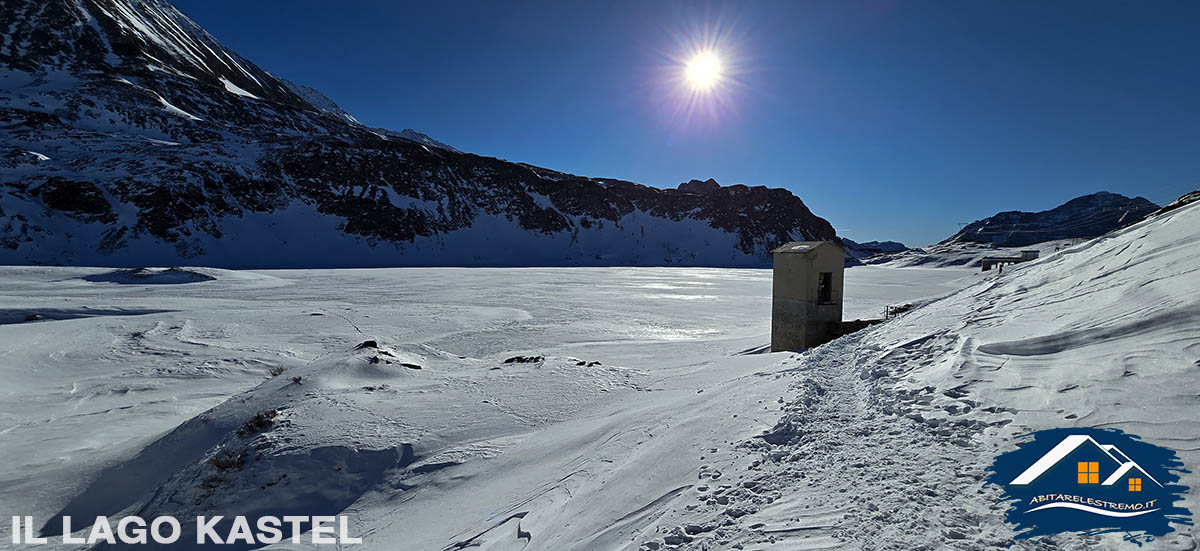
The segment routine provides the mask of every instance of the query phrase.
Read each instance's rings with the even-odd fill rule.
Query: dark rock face
[[[115,220],[115,215],[111,206],[100,191],[92,183],[66,180],[62,178],[51,177],[46,179],[44,183],[31,192],[42,200],[45,205],[52,209],[86,220],[94,220],[104,222],[111,222]]]
[[[1002,212],[996,215],[967,225],[959,232],[944,242],[965,241],[994,244],[1000,246],[1025,246],[1057,239],[1091,238],[1140,221],[1158,209],[1157,205],[1141,197],[1131,198],[1109,192],[1100,192],[1076,198],[1050,210],[1035,213],[1016,211]]]
[[[703,181],[695,179],[679,184],[678,188],[681,192],[700,194],[705,194],[720,189],[720,185],[714,179],[710,178]]]
[[[833,239],[835,230],[787,190],[693,181],[669,191],[618,180],[590,178],[459,152],[420,133],[383,131],[365,127],[315,90],[283,81],[227,49],[164,0],[0,0],[0,12],[12,17],[0,49],[0,221],[0,263],[88,264],[109,266],[199,264],[234,267],[372,265],[678,265],[769,266],[769,249],[789,240]]]

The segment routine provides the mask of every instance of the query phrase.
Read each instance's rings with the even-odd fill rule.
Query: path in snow
[[[978,460],[994,453],[973,436],[995,427],[973,418],[943,419],[928,413],[935,408],[943,415],[971,409],[970,399],[932,406],[933,387],[897,392],[893,372],[905,370],[908,360],[937,346],[927,341],[888,351],[869,345],[859,333],[785,361],[783,372],[793,378],[794,397],[785,407],[781,421],[760,436],[739,443],[735,469],[713,478],[712,471],[701,468],[693,504],[659,522],[662,541],[691,549],[765,548],[778,549],[842,549],[850,547],[909,549],[968,538],[974,548],[1006,548],[1012,545],[1011,531],[999,523],[1003,508],[996,504],[974,509],[964,507],[955,497],[974,493],[993,498],[1000,492],[982,487],[984,464]],[[658,548],[653,539],[647,549]]]
[[[742,439],[718,479],[698,473],[705,490],[688,496],[693,503],[669,509],[643,536],[643,549],[801,549],[824,548],[901,549],[1126,549],[1197,549],[1193,525],[1173,523],[1174,532],[1150,541],[1138,534],[1061,534],[1036,540],[1017,540],[1003,520],[998,488],[982,486],[983,472],[996,455],[1013,449],[1016,436],[1045,428],[1114,427],[1176,452],[1189,471],[1176,472],[1190,489],[1182,505],[1196,513],[1200,434],[1196,416],[1200,385],[1200,305],[1193,291],[1200,288],[1200,207],[1192,205],[1003,272],[981,275],[974,283],[892,320],[789,359],[794,398],[786,401],[782,420],[761,437]]]

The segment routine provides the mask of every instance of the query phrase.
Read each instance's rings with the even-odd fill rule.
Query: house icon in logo
[[[989,470],[988,483],[1001,487],[1000,501],[1009,504],[1004,519],[1013,526],[1018,538],[1029,538],[1058,533],[1075,532],[1087,533],[1122,532],[1128,540],[1147,541],[1191,524],[1191,513],[1180,504],[1189,488],[1180,483],[1180,473],[1188,472],[1174,450],[1149,443],[1115,428],[1074,427],[1049,429],[1019,435],[1014,448],[997,456]]]
[[[1114,445],[1101,444],[1090,436],[1076,434],[1067,436],[1009,483],[1015,486],[1024,486],[1034,483],[1048,482],[1060,487],[1073,483],[1078,486],[1119,490],[1123,489],[1128,492],[1142,492],[1144,484],[1153,484],[1161,488],[1162,484],[1131,458]]]

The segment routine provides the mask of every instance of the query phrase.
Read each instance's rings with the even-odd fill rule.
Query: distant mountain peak
[[[1119,194],[1103,191],[1074,198],[1052,209],[1038,212],[1006,211],[971,223],[942,243],[962,241],[994,244],[1000,246],[1025,246],[1059,239],[1092,238],[1140,221],[1158,209],[1157,205],[1142,197],[1131,198]]]

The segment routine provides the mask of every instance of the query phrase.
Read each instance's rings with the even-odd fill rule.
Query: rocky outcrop
[[[1155,212],[1150,216],[1158,216],[1175,210],[1187,205],[1200,201],[1200,190],[1196,190],[1185,194]]]
[[[721,186],[714,179],[710,178],[703,181],[695,179],[679,184],[678,190],[686,193],[705,194],[718,190]]]

